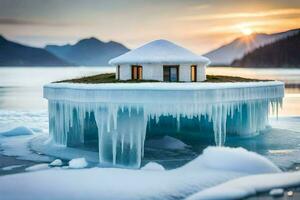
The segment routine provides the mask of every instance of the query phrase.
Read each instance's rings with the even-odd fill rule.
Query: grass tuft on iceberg
[[[106,74],[101,74],[90,76],[88,76],[77,78],[65,80],[57,81],[57,83],[61,83],[65,82],[72,83],[84,83],[88,84],[107,83],[125,83],[154,82],[160,82],[156,80],[117,80],[115,77],[115,73],[104,73]],[[245,78],[241,77],[231,76],[211,75],[207,75],[207,80],[204,82],[247,82],[260,81],[264,81],[262,80]]]

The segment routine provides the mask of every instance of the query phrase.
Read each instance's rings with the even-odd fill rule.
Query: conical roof
[[[210,60],[207,58],[196,54],[167,40],[155,40],[140,47],[110,60],[109,63],[113,65],[120,64],[146,64],[157,63],[170,64],[191,63],[202,63],[209,64]]]

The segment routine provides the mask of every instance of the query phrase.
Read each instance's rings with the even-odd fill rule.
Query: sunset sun
[[[253,32],[254,31],[250,28],[243,28],[242,30],[241,28],[241,32],[245,35],[248,36],[252,34]]]

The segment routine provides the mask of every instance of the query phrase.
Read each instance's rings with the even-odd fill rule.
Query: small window
[[[120,65],[118,65],[117,68],[117,79],[120,80]]]
[[[134,65],[132,67],[132,80],[142,80],[142,72],[143,74],[142,66]]]
[[[162,80],[169,82],[178,82],[179,80],[179,66],[177,65],[164,65],[163,68],[163,77],[164,79]]]
[[[192,82],[196,82],[197,80],[197,65],[192,65],[191,68],[191,80]]]

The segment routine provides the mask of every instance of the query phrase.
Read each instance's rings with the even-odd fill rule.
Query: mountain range
[[[205,54],[204,56],[208,57],[212,62],[212,65],[230,65],[233,61],[237,59],[241,59],[244,55],[260,47],[277,41],[300,32],[300,29],[295,29],[284,32],[270,34],[258,33],[247,36],[240,37],[236,39],[231,42],[220,47]]]
[[[130,50],[123,45],[119,43],[112,41],[107,42],[103,42],[93,37],[91,38],[81,40],[73,45],[65,45],[61,46],[53,45],[48,45],[44,48],[53,54],[58,57],[68,62],[73,63],[80,66],[107,66],[110,59],[118,56]]]
[[[2,36],[0,34],[0,66],[68,66],[72,65],[72,64],[61,59],[52,54],[46,50],[44,49],[31,47],[23,45],[13,42],[9,41]]]
[[[53,45],[48,45],[44,48],[31,47],[14,42],[6,39],[0,35],[0,66],[107,66],[110,59],[129,51],[125,46],[119,43],[113,41],[107,42],[103,42],[95,38],[82,39],[73,45],[69,45],[69,44],[61,46]]]
[[[245,67],[271,67],[275,68],[282,67],[300,67],[300,31],[297,34],[286,37],[277,41],[258,48],[248,53],[240,59],[233,61],[232,66]]]

